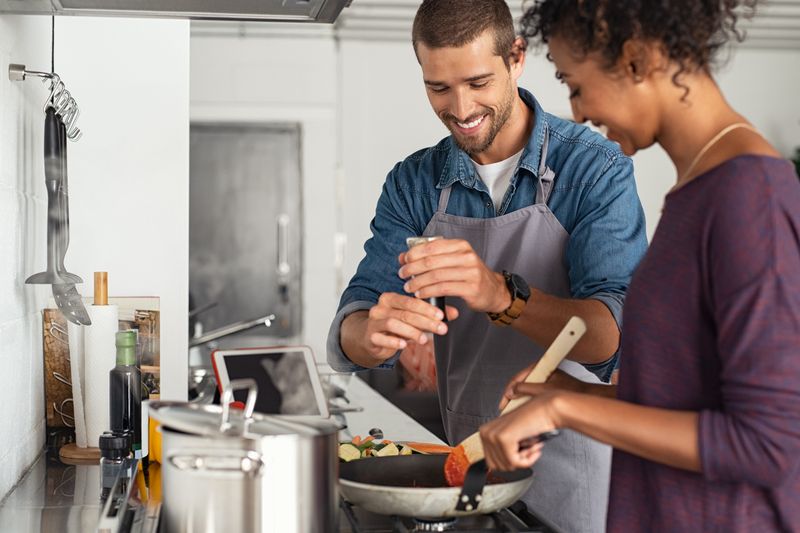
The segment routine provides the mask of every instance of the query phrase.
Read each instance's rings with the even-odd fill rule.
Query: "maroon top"
[[[643,405],[699,412],[699,450],[702,467],[700,474],[666,466],[615,450],[613,457],[608,526],[610,532],[748,531],[800,531],[800,182],[789,161],[761,156],[741,156],[725,162],[666,197],[662,216],[648,252],[635,273],[626,296],[618,398]]]

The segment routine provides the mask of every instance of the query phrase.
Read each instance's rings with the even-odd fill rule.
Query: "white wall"
[[[784,156],[792,157],[796,147],[800,146],[800,50],[776,50],[736,48],[729,62],[722,65],[716,74],[716,78],[724,94],[733,107],[749,119]],[[674,167],[661,147],[654,147],[635,155],[634,160],[637,183],[647,219],[648,239],[652,236],[659,219],[664,197],[676,180]]]
[[[109,270],[111,295],[156,295],[161,296],[163,397],[184,399],[186,392],[188,273],[188,22],[57,17],[55,67],[82,108],[78,123],[85,135],[76,143],[69,143],[71,242],[65,265],[87,281],[78,288],[85,295],[92,295],[92,271]],[[44,416],[41,335],[41,310],[50,298],[49,287],[24,285],[27,276],[45,267],[46,201],[42,163],[43,104],[48,94],[39,79],[11,83],[6,75],[8,62],[23,63],[31,70],[50,70],[50,17],[0,16],[0,247],[0,388],[3,392],[0,411],[0,500],[43,448]]]
[[[41,84],[35,80],[22,83],[9,81],[6,68],[9,62],[20,63],[27,62],[32,67],[49,65],[49,19],[11,16],[0,16],[0,229],[0,358],[0,389],[2,396],[0,409],[0,500],[42,449],[44,441],[44,409],[41,336],[41,311],[49,295],[45,288],[23,285],[27,276],[41,270],[45,259],[43,234],[46,216],[46,206],[42,160],[43,122]]]
[[[71,239],[65,266],[83,278],[82,295],[93,296],[93,271],[108,271],[110,296],[160,296],[162,399],[186,399],[188,347],[188,277],[189,63],[189,21],[111,18],[63,17],[56,20],[56,68],[81,107],[78,125],[85,134],[78,142],[69,144],[70,227]]]

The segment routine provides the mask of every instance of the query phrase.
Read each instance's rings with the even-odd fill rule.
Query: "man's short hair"
[[[420,43],[424,43],[429,48],[460,47],[473,41],[489,28],[494,34],[495,54],[501,57],[508,67],[515,34],[512,15],[505,0],[424,0],[417,12],[414,20],[412,32],[412,42],[416,54]]]

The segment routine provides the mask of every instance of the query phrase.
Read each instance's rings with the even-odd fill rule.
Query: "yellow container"
[[[149,471],[149,501],[157,502],[161,502],[162,483],[161,480],[161,464],[150,464],[148,471]]]
[[[160,464],[162,460],[162,438],[160,425],[154,418],[150,417],[149,420],[149,457],[151,462],[153,461]]]

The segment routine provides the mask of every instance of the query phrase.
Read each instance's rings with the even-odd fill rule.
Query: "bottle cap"
[[[136,365],[136,354],[137,332],[136,330],[127,330],[125,331],[120,331],[116,333],[116,363],[119,365]]]
[[[99,438],[99,447],[102,457],[109,459],[118,460],[122,459],[128,456],[130,452],[130,438],[129,434],[114,434],[110,432],[104,432]]]

